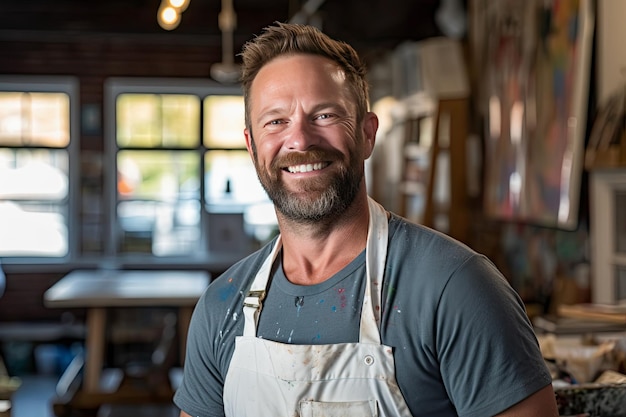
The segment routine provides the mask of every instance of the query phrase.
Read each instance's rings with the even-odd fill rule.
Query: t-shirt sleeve
[[[467,260],[453,275],[442,293],[436,316],[436,339],[444,384],[460,416],[477,416],[496,415],[552,382],[542,356],[533,330],[521,299],[493,264],[485,257],[477,255]]]
[[[209,343],[211,336],[208,327],[207,311],[206,307],[207,293],[199,300],[195,309],[189,326],[183,378],[181,385],[177,390],[174,396],[175,405],[193,417],[224,417],[224,412],[222,396],[223,390],[223,380],[218,368],[218,362],[215,358],[215,353]]]

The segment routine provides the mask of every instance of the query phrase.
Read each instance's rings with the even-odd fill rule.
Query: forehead
[[[266,72],[274,67],[282,67],[291,66],[312,69],[312,70],[322,68],[326,71],[334,71],[343,72],[342,68],[338,64],[338,63],[327,57],[321,55],[310,53],[289,53],[277,56],[264,64],[258,73]]]
[[[332,106],[337,109],[343,108],[346,115],[356,113],[356,102],[347,83],[344,70],[336,63],[329,58],[310,54],[292,54],[274,58],[259,70],[250,87],[248,98],[248,117],[252,124],[261,122],[267,118],[279,115],[284,116],[298,110],[312,112],[322,107]]]
[[[330,59],[322,56],[310,54],[291,54],[277,57],[268,62],[260,69],[251,85],[251,95],[258,93],[266,96],[269,92],[290,91],[294,88],[303,93],[309,90],[323,92],[328,89],[342,87],[346,80],[345,72],[339,65]]]

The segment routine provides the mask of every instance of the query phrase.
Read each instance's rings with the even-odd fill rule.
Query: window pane
[[[68,220],[67,216],[68,182],[68,158],[65,150],[0,149],[0,212],[0,256],[66,256],[68,249]]]
[[[199,125],[200,123],[200,102],[198,96],[184,95],[162,95],[163,121],[163,146],[176,147],[195,147],[199,145],[200,141],[199,137],[200,133]]]
[[[209,96],[204,99],[204,131],[205,145],[210,148],[241,148],[245,147],[245,140],[243,131],[245,127],[244,100],[242,96]]]
[[[120,230],[120,250],[124,252],[146,252],[161,256],[192,254],[199,249],[200,235],[200,200],[199,155],[192,151],[119,151],[118,156],[118,215]]]
[[[158,108],[159,101],[157,95],[145,95],[123,94],[118,97],[116,114],[117,124],[117,142],[120,147],[129,146],[139,146],[146,147],[155,146],[160,143],[159,113]]]
[[[254,166],[247,151],[209,151],[206,156],[205,163],[206,169],[205,173],[207,210],[210,213],[243,213],[244,226],[247,233],[259,243],[263,243],[273,236],[277,229],[277,222],[272,204],[258,180]]]
[[[209,151],[206,155],[205,163],[206,199],[211,209],[208,211],[224,211],[227,206],[242,206],[246,204],[268,201],[268,198],[258,179],[253,163],[247,151]]]
[[[69,164],[66,150],[30,149],[0,149],[0,200],[18,199],[23,200],[51,200],[64,201],[68,196],[68,188],[69,180],[68,176]]]
[[[70,138],[69,131],[69,96],[65,93],[38,93],[16,92],[0,92],[0,143],[5,145],[24,146],[66,147],[69,143]]]
[[[200,114],[199,97],[192,95],[129,94],[120,94],[117,99],[117,142],[119,147],[164,147],[183,148],[196,147],[199,143],[199,128]]]
[[[65,256],[68,252],[68,237],[67,218],[64,205],[53,204],[17,202],[0,200],[0,244],[0,256]]]

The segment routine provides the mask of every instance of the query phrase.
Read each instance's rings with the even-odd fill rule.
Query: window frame
[[[68,201],[67,206],[68,250],[65,256],[0,256],[4,265],[65,265],[77,261],[80,235],[80,205],[79,201],[80,175],[80,110],[79,79],[73,76],[0,75],[0,91],[7,92],[21,92],[64,93],[68,94],[69,100],[69,131],[70,139],[67,147],[54,149],[66,149],[68,157]],[[8,146],[17,149],[31,149],[44,148],[39,146]]]
[[[114,263],[113,267],[134,267],[147,268],[167,265],[195,267],[199,265],[222,269],[226,268],[241,257],[242,253],[214,253],[209,250],[207,239],[207,228],[208,220],[205,208],[206,202],[204,177],[201,179],[200,200],[201,210],[200,219],[201,237],[200,244],[205,249],[198,255],[185,255],[160,257],[153,254],[130,253],[126,254],[119,251],[117,247],[117,233],[120,228],[116,213],[118,201],[116,182],[117,160],[116,156],[119,149],[116,139],[116,99],[121,94],[188,94],[197,96],[201,102],[209,95],[243,95],[240,84],[226,85],[207,79],[167,78],[143,78],[111,77],[104,81],[104,116],[105,122],[103,126],[104,152],[104,166],[108,168],[103,173],[103,198],[106,209],[105,228],[105,239],[103,251],[103,257]],[[205,156],[208,148],[203,142],[203,113],[200,117],[199,132],[200,143],[198,148]],[[200,169],[204,172],[204,155],[201,159]],[[226,150],[237,150],[241,148],[226,148]]]

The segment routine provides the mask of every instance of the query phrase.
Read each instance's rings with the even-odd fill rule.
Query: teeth
[[[287,167],[287,170],[291,173],[309,172],[322,169],[324,166],[324,164],[320,162],[320,163],[309,164],[305,164]]]

